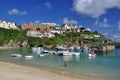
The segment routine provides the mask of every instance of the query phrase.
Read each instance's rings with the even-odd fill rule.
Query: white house
[[[50,30],[52,31],[50,32],[55,34],[56,33],[61,34],[61,31],[59,30]]]
[[[44,33],[42,34],[38,37],[43,38],[52,38],[56,36],[50,33]]]
[[[0,26],[1,28],[10,29],[17,29],[15,30],[19,29],[16,25],[15,23],[9,22],[2,20],[0,20]]]
[[[70,30],[70,31],[78,28],[77,27],[77,26],[73,24],[64,24],[62,27],[62,29],[66,31],[66,30]]]
[[[60,26],[55,26],[55,27],[52,31],[51,29],[51,33],[56,34],[54,33],[62,34],[66,31],[62,30],[62,27]]]
[[[93,39],[93,36],[86,34],[81,34],[81,37],[85,39]]]
[[[96,35],[98,34],[94,35],[93,36],[93,37],[98,38],[100,38],[100,35]]]

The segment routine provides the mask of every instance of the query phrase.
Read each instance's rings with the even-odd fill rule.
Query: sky
[[[120,42],[120,0],[1,0],[0,5],[0,20],[4,20],[17,23],[18,24],[22,24],[31,22],[34,23],[53,22],[60,25],[66,23],[78,24],[76,25],[79,27],[83,27],[91,29],[91,31],[98,31],[98,32],[115,41]]]

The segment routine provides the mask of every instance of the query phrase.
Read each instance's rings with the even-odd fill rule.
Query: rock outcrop
[[[8,44],[7,45],[7,46],[12,47],[29,47],[28,41],[27,40],[22,42],[15,40],[11,39],[13,40],[10,40]]]

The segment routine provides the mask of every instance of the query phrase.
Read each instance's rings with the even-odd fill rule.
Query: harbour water
[[[106,79],[115,80],[120,80],[120,49],[116,49],[112,52],[108,54],[100,55],[96,55],[98,56],[91,58],[93,57],[84,56],[86,55],[74,56],[61,56],[49,55],[42,57],[39,56],[32,52],[33,51],[29,48],[19,48],[15,49],[10,49],[4,50],[0,50],[0,60],[3,60],[17,63],[21,64],[23,63],[25,64],[43,67],[50,68],[54,69],[67,71],[75,73],[82,75],[93,77],[106,78]],[[21,54],[24,55],[20,58],[11,57],[11,54]],[[34,57],[31,59],[26,59],[23,57],[27,55],[31,55]],[[66,61],[67,66],[64,66],[64,62]]]

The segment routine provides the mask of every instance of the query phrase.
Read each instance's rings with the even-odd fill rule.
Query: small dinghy
[[[43,57],[47,54],[41,54],[38,56]]]
[[[30,55],[27,56],[25,56],[25,59],[32,59],[34,57]]]
[[[88,54],[89,57],[96,57],[96,56],[95,52],[94,54]]]
[[[22,55],[20,54],[11,54],[11,57],[22,57]]]

